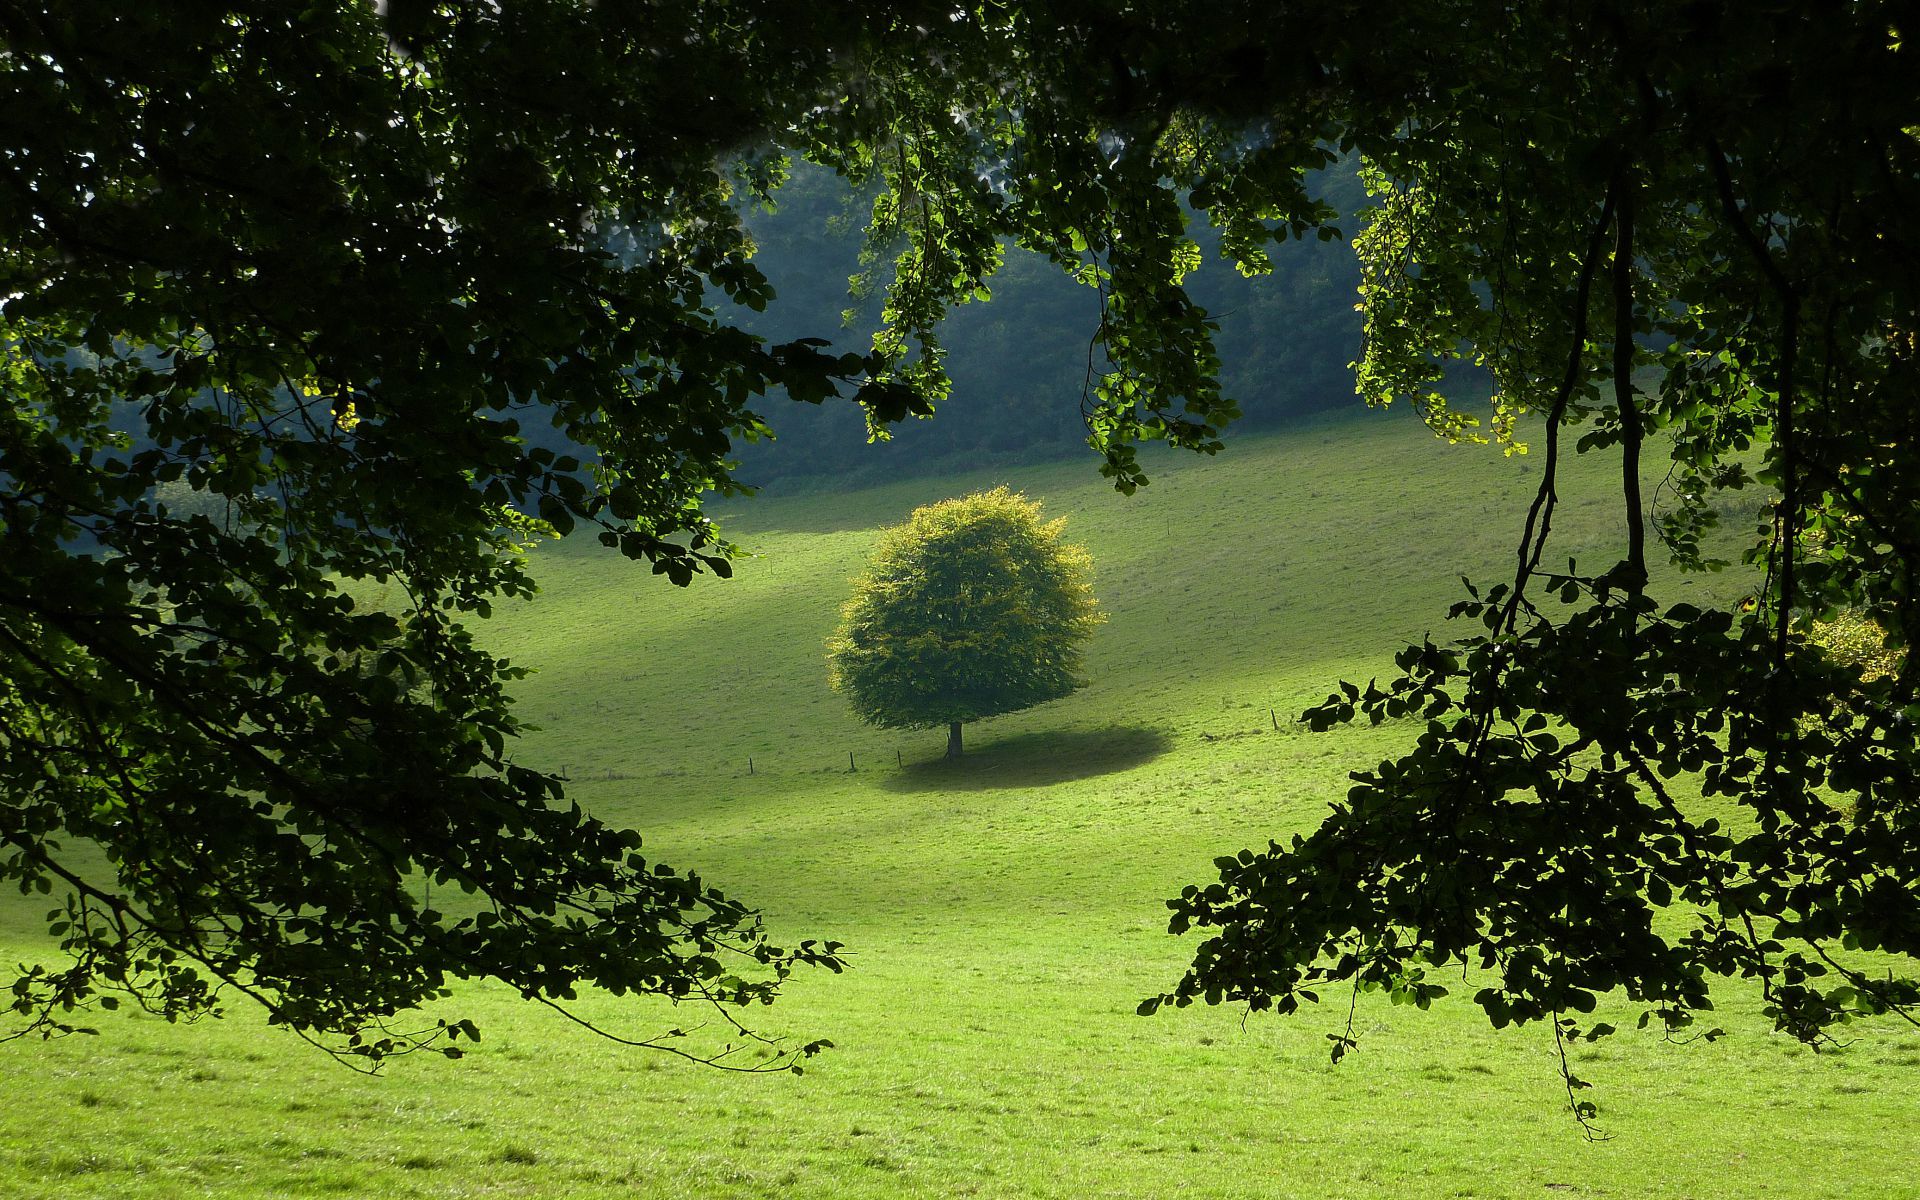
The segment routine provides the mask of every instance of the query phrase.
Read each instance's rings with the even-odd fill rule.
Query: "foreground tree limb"
[[[533,587],[521,558],[527,542],[589,524],[602,542],[677,582],[726,569],[728,548],[699,507],[703,493],[731,491],[729,441],[765,431],[748,401],[775,388],[814,402],[844,392],[886,421],[926,407],[874,358],[825,354],[819,341],[769,346],[718,319],[714,306],[767,301],[729,194],[766,192],[781,168],[754,153],[837,86],[835,55],[870,38],[863,23],[828,17],[772,45],[764,13],[670,4],[636,15],[568,4],[414,6],[236,4],[181,11],[78,2],[1,8],[4,168],[0,170],[0,544],[0,881],[67,900],[48,915],[69,966],[28,965],[10,993],[21,1032],[69,1032],[86,1005],[130,999],[172,1019],[218,1011],[227,992],[258,1000],[271,1019],[360,1062],[475,1035],[457,1017],[414,1031],[394,1019],[468,977],[490,977],[555,1004],[588,987],[728,1008],[771,1000],[796,966],[841,966],[834,944],[772,942],[752,910],[700,879],[643,857],[640,840],[564,802],[560,779],[515,762],[508,687],[520,670],[482,650],[466,626]]]

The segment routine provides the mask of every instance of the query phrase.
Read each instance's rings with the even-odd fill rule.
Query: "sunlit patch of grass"
[[[801,1076],[730,1076],[595,1040],[497,986],[462,985],[455,1005],[486,1033],[464,1061],[402,1059],[375,1079],[352,1074],[246,1013],[188,1029],[125,1013],[99,1015],[100,1037],[0,1046],[0,1196],[171,1196],[664,1197],[1315,1197],[1331,1195],[1530,1197],[1556,1193],[1705,1200],[1832,1196],[1912,1199],[1910,1164],[1920,1160],[1920,1038],[1894,1027],[1859,1026],[1851,1055],[1815,1054],[1766,1032],[1751,995],[1730,991],[1717,1018],[1729,1038],[1681,1047],[1627,1031],[1582,1063],[1615,1141],[1589,1146],[1570,1123],[1546,1030],[1491,1031],[1462,982],[1429,1013],[1360,1000],[1358,1051],[1331,1067],[1325,1037],[1346,1022],[1345,1002],[1285,1020],[1201,1007],[1138,1018],[1135,1003],[1179,975],[1195,944],[1165,935],[1163,898],[1212,877],[1212,857],[1309,829],[1348,786],[1346,774],[1405,745],[1405,726],[1310,736],[1287,719],[1344,677],[1384,675],[1401,640],[1440,635],[1462,571],[1488,579],[1510,569],[1515,504],[1539,479],[1495,455],[1439,447],[1409,422],[1371,420],[1234,444],[1217,460],[1169,460],[1132,501],[1114,496],[1083,462],[740,505],[730,531],[756,553],[734,580],[677,592],[625,561],[570,542],[537,552],[545,596],[505,613],[486,636],[537,675],[515,684],[525,718],[545,727],[519,750],[522,762],[567,770],[584,806],[646,833],[648,857],[688,867],[763,910],[776,934],[846,940],[852,970],[797,976],[781,1004],[749,1014],[758,1029],[837,1042]],[[861,727],[825,686],[823,642],[876,530],[926,501],[1002,482],[1040,496],[1096,558],[1096,592],[1111,617],[1089,651],[1090,687],[1065,702],[969,728],[966,759],[943,762],[944,737]],[[1581,463],[1563,483],[1558,549],[1595,564],[1618,552],[1609,462]],[[588,1016],[634,1034],[688,1024],[690,1013],[589,994],[579,1004]],[[38,900],[0,905],[0,940],[27,954]],[[1663,579],[1660,595],[1699,601],[1728,581]],[[1635,1012],[1619,1002],[1605,1016],[1631,1031]]]

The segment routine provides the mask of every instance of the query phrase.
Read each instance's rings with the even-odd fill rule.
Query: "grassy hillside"
[[[188,1031],[134,1016],[103,1015],[101,1038],[0,1046],[0,1196],[1316,1196],[1913,1197],[1920,1150],[1920,1037],[1889,1025],[1863,1029],[1845,1052],[1818,1055],[1763,1031],[1751,997],[1730,996],[1725,1042],[1678,1046],[1630,1033],[1582,1053],[1616,1140],[1589,1146],[1568,1119],[1547,1030],[1492,1032],[1458,994],[1429,1013],[1362,1003],[1360,1052],[1331,1068],[1324,1038],[1345,1012],[1249,1020],[1228,1009],[1134,1016],[1135,1002],[1177,975],[1192,947],[1165,934],[1161,898],[1210,875],[1212,857],[1313,825],[1350,770],[1392,752],[1406,728],[1311,736],[1286,720],[1340,677],[1385,673],[1399,641],[1439,629],[1462,572],[1495,579],[1508,570],[1531,463],[1441,446],[1400,413],[1235,444],[1217,460],[1166,460],[1152,487],[1129,501],[1110,492],[1087,461],[739,506],[729,528],[758,554],[734,579],[678,591],[585,544],[540,550],[543,597],[502,615],[490,637],[539,673],[519,685],[530,763],[567,769],[581,803],[648,833],[651,854],[686,865],[762,907],[780,933],[846,940],[854,970],[802,977],[757,1026],[838,1043],[802,1077],[736,1077],[605,1043],[494,988],[464,988],[458,1001],[487,1037],[465,1062],[401,1061],[373,1081],[353,1076],[248,1016]],[[1097,592],[1110,616],[1089,654],[1093,685],[1065,702],[972,727],[966,761],[942,763],[944,736],[867,730],[825,686],[822,644],[876,531],[926,501],[1004,481],[1043,501],[1095,555]],[[1592,463],[1562,486],[1561,549],[1599,565],[1615,553],[1610,464]],[[695,1016],[584,998],[582,1012],[634,1034]],[[1662,579],[1667,598],[1725,593],[1739,580]]]

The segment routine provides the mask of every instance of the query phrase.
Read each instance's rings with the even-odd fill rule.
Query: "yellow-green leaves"
[[[1042,522],[1039,504],[1003,487],[919,508],[903,525],[887,530],[842,612],[842,624],[828,645],[829,679],[865,721],[884,727],[914,728],[961,723],[1022,709],[1067,695],[1084,684],[1080,671],[1084,643],[1102,618],[1090,588],[1091,560],[1083,548],[1063,542],[1064,519]]]

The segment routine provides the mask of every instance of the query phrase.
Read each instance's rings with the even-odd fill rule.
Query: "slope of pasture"
[[[1508,572],[1521,504],[1539,478],[1530,462],[1441,446],[1400,413],[1235,443],[1217,460],[1164,459],[1150,489],[1124,500],[1082,462],[738,505],[729,529],[756,553],[733,579],[678,591],[585,544],[540,549],[543,596],[497,620],[492,643],[539,672],[516,686],[532,733],[524,760],[568,771],[583,805],[647,832],[652,856],[687,865],[760,907],[779,934],[846,940],[853,970],[798,976],[782,1004],[750,1015],[757,1029],[837,1043],[802,1076],[734,1076],[604,1042],[494,987],[461,987],[452,1006],[480,1020],[487,1038],[466,1061],[402,1060],[374,1081],[351,1075],[248,1015],[187,1031],[135,1016],[103,1015],[101,1038],[0,1047],[0,1196],[1218,1196],[1914,1197],[1920,1149],[1920,1038],[1893,1026],[1866,1026],[1843,1052],[1817,1055],[1763,1031],[1751,997],[1730,994],[1723,1042],[1680,1046],[1630,1033],[1577,1053],[1616,1139],[1588,1145],[1570,1121],[1546,1030],[1489,1031],[1461,989],[1428,1013],[1360,1001],[1360,1051],[1331,1068],[1324,1036],[1345,1020],[1345,1003],[1285,1020],[1200,1008],[1135,1017],[1137,999],[1174,979],[1192,945],[1165,935],[1161,897],[1209,877],[1212,857],[1312,826],[1353,767],[1377,760],[1411,735],[1406,726],[1311,736],[1286,719],[1341,678],[1386,673],[1399,642],[1441,628],[1462,572],[1493,580]],[[1004,481],[1042,500],[1095,555],[1097,592],[1110,616],[1088,656],[1092,686],[1062,703],[969,727],[967,759],[942,763],[943,735],[865,729],[825,687],[822,642],[877,530],[927,501]],[[1580,464],[1563,488],[1559,550],[1603,566],[1617,550],[1610,463]],[[635,1036],[706,1018],[588,995],[579,1011]],[[1737,579],[1662,579],[1668,599],[1726,593]]]

